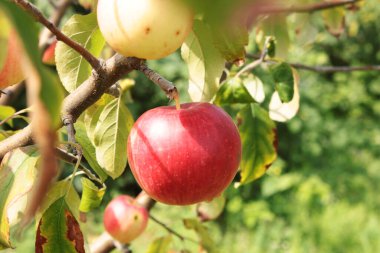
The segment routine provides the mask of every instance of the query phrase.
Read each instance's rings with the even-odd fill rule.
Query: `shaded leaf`
[[[211,32],[212,31],[214,43],[217,48],[225,59],[229,62],[233,63],[237,63],[239,64],[244,61],[246,52],[245,51],[245,46],[248,45],[248,31],[246,27],[242,25],[236,24],[228,24],[223,26],[219,27],[212,26]]]
[[[294,117],[297,113],[299,108],[300,97],[299,90],[299,77],[297,71],[293,68],[292,71],[294,77],[294,81],[293,86],[294,94],[292,99],[290,102],[286,103],[281,102],[281,99],[279,94],[277,91],[273,93],[269,106],[269,112],[270,118],[276,121],[283,122],[287,121]]]
[[[30,192],[36,180],[37,168],[37,164],[39,160],[39,156],[37,148],[34,146],[28,146],[30,147],[19,148],[7,153],[4,157],[0,166],[0,213],[1,217],[0,224],[0,244],[4,248],[11,247],[11,243],[9,235],[10,231],[10,226],[17,224],[24,213],[28,202],[28,197],[30,197]]]
[[[96,154],[95,147],[92,143],[87,135],[87,132],[83,123],[79,121],[78,120],[75,124],[76,134],[76,139],[81,146],[83,151],[83,155],[91,167],[96,173],[100,178],[103,183],[107,178],[108,177],[101,166],[98,163],[96,159]]]
[[[125,169],[127,162],[127,140],[129,132],[134,122],[133,118],[127,107],[123,103],[120,98],[113,100],[105,106],[101,112],[94,134],[94,142],[96,149],[96,154],[97,160],[106,173],[114,179],[121,175]]]
[[[210,235],[207,228],[199,221],[195,219],[184,219],[183,221],[185,226],[187,229],[191,229],[195,231],[200,239],[200,243],[203,248],[209,253],[215,253],[220,252],[217,247]]]
[[[56,201],[47,209],[38,223],[38,226],[36,235],[35,252],[38,253],[48,252],[63,253],[84,253],[84,239],[79,224],[69,209],[64,198],[61,198]]]
[[[169,235],[167,236],[161,237],[156,239],[150,244],[146,253],[167,253],[169,249],[172,239],[171,235]]]
[[[240,166],[241,170],[241,179],[240,184],[246,184],[262,176],[270,165],[275,160],[277,155],[274,144],[276,140],[275,131],[275,124],[269,117],[268,112],[256,104],[251,104],[244,107],[238,114],[239,130],[242,142],[242,158]]]
[[[282,102],[288,102],[293,99],[294,91],[294,83],[295,81],[293,77],[293,73],[292,69],[290,65],[284,62],[283,62],[271,66],[271,73],[275,82],[275,88],[278,93],[280,98]]]
[[[209,26],[198,20],[195,20],[193,27],[193,31],[190,33],[182,47],[182,57],[187,64],[189,73],[189,87],[188,91],[192,101],[209,101],[213,98],[217,91],[219,86],[219,81],[224,68],[225,61],[218,50],[215,47],[212,42],[212,35]]]
[[[81,180],[83,189],[82,196],[79,209],[82,212],[88,212],[96,208],[100,205],[106,190],[106,188],[105,187],[101,188],[97,187],[92,181],[82,176]]]
[[[56,50],[56,63],[59,76],[62,81],[65,88],[68,92],[72,92],[84,82],[91,75],[92,67],[80,54],[62,42],[58,42]],[[96,57],[99,57],[102,50],[105,44],[105,41],[98,27],[97,23],[96,14],[93,13],[85,16],[79,15],[73,15],[62,28],[62,32],[70,38],[80,44]]]

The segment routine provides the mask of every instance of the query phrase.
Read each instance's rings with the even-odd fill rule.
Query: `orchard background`
[[[204,252],[380,252],[380,200],[378,196],[380,173],[380,133],[378,129],[380,110],[379,60],[380,2],[376,0],[356,1],[343,0],[331,1],[220,1],[213,3],[190,1],[197,13],[193,31],[180,50],[163,59],[147,61],[151,76],[140,66],[146,66],[139,60],[117,56],[104,72],[104,62],[96,59],[109,59],[115,54],[105,43],[98,28],[91,1],[46,1],[0,0],[1,18],[6,14],[18,32],[29,61],[27,82],[6,88],[0,100],[0,129],[0,247],[7,252],[34,252],[37,225],[42,215],[50,225],[58,219],[46,211],[57,199],[65,202],[77,221],[84,236],[86,252]],[[158,203],[151,209],[148,227],[141,236],[128,245],[120,245],[104,234],[103,211],[112,198],[122,194],[138,196],[141,191],[126,164],[126,145],[112,153],[103,152],[105,143],[93,142],[90,135],[104,131],[104,123],[99,115],[107,105],[116,101],[128,112],[122,120],[113,119],[123,130],[112,130],[112,136],[120,143],[134,121],[144,112],[158,106],[174,104],[167,98],[173,96],[166,80],[178,87],[181,103],[195,100],[210,101],[224,108],[238,124],[243,141],[242,168],[222,198],[218,199],[205,211],[197,214],[197,206],[171,206]],[[77,252],[66,235],[65,227],[51,225],[44,235],[56,243],[49,252]],[[56,51],[56,67],[41,63],[42,54],[57,36],[59,41]],[[211,221],[202,221],[202,216],[221,212],[220,216]],[[0,67],[6,53],[6,46],[0,45]],[[241,23],[246,14],[249,18],[247,30]],[[142,196],[142,202],[148,207],[154,202]],[[157,86],[151,79],[161,75]],[[57,132],[57,142],[54,137],[56,127],[63,125]],[[54,26],[50,26],[44,17],[51,20]],[[273,99],[275,90],[281,95]],[[0,39],[9,36],[0,32]],[[273,144],[278,141],[277,153]],[[38,145],[20,148],[33,143]],[[252,108],[256,115],[245,108]],[[36,113],[28,117],[30,110]],[[48,32],[46,25],[55,33]],[[263,149],[267,144],[273,148]],[[105,92],[109,93],[96,101]]]

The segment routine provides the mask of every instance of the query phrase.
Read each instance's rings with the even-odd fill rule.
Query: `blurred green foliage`
[[[299,114],[286,124],[278,124],[279,157],[264,177],[253,183],[236,189],[231,186],[226,192],[227,204],[222,216],[215,221],[206,223],[213,238],[222,252],[276,253],[280,252],[303,253],[331,252],[338,253],[380,253],[380,168],[380,76],[378,72],[363,72],[324,74],[301,71],[301,106]],[[295,30],[305,18],[301,15],[293,15],[288,18],[290,45],[287,61],[314,65],[370,65],[380,62],[380,6],[377,0],[367,0],[359,12],[346,15],[346,31],[338,38],[328,33],[320,19],[320,12],[307,17],[313,28],[304,25],[305,33],[296,34]],[[131,92],[132,101],[127,104],[136,118],[149,108],[169,104],[163,92],[143,76],[134,72],[129,77],[136,80]],[[102,232],[102,211],[111,198],[121,193],[135,195],[140,191],[128,169],[117,181],[107,180],[108,189],[101,207],[88,215],[88,222],[84,227],[91,235],[90,241]],[[180,91],[182,101],[189,101],[186,91],[187,79],[186,67],[181,61],[178,53],[162,60],[149,62],[149,66],[176,84]],[[184,235],[196,239],[194,232],[185,229],[181,219],[195,217],[195,207],[174,207],[158,204],[152,211],[153,215]],[[167,234],[163,228],[151,221],[147,232],[131,245],[135,253],[144,252],[148,246],[146,242]],[[198,251],[198,246],[188,241],[182,242],[174,237],[174,248]],[[15,252],[30,252],[34,237],[27,232],[27,240],[20,244]]]

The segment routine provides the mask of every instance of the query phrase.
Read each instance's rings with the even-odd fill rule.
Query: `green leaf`
[[[35,182],[37,174],[37,170],[36,168],[39,157],[36,146],[30,146],[28,147],[19,148],[10,152],[5,155],[0,166],[0,213],[1,217],[0,224],[0,246],[7,248],[11,247],[10,234],[10,226],[16,225],[19,221],[26,208],[28,196]]]
[[[49,207],[60,198],[65,198],[66,202],[68,205],[71,211],[77,219],[79,216],[79,209],[80,199],[78,194],[74,188],[69,180],[60,180],[62,181],[55,182],[44,197],[43,201],[36,215],[35,220],[38,221],[40,220],[42,216]]]
[[[223,84],[219,89],[216,95],[215,101],[215,104],[220,105],[226,104],[243,103],[250,103],[255,102],[255,101],[246,88],[243,84],[243,81],[239,78],[232,78]]]
[[[269,117],[268,112],[256,104],[251,104],[244,107],[238,114],[239,130],[242,142],[242,158],[240,166],[241,170],[241,179],[240,184],[246,184],[262,176],[270,165],[275,160],[277,155],[274,145],[276,136],[275,131],[275,124]]]
[[[238,24],[233,25],[228,23],[227,25],[219,27],[212,26],[211,30],[213,35],[213,40],[215,45],[222,55],[228,62],[235,63],[240,63],[244,61],[246,52],[245,51],[245,46],[248,45],[248,31],[246,27]]]
[[[188,66],[189,76],[189,86],[188,91],[192,101],[210,101],[216,93],[219,87],[219,83],[224,67],[225,61],[220,53],[212,42],[212,37],[210,28],[205,24],[202,21],[196,20],[193,26],[193,31],[190,33],[182,47],[182,57]]]
[[[338,37],[339,36],[344,32],[345,26],[345,17],[346,13],[345,8],[341,7],[342,8],[334,8],[322,11],[322,15],[326,26],[329,32],[333,35]]]
[[[285,191],[297,185],[302,181],[302,176],[299,174],[293,173],[289,173],[284,175],[267,177],[262,186],[262,195],[265,197],[269,197],[280,192]]]
[[[81,180],[83,189],[82,196],[79,209],[82,212],[88,212],[96,208],[100,205],[106,190],[106,188],[104,187],[99,189],[92,181],[82,176]]]
[[[87,131],[83,123],[84,122],[78,121],[75,123],[76,135],[76,139],[81,146],[83,151],[83,155],[91,167],[96,173],[100,178],[103,183],[106,180],[108,176],[107,175],[99,164],[96,159],[96,152],[95,147],[87,135]]]
[[[270,118],[276,121],[283,122],[284,122],[293,118],[297,113],[299,109],[300,98],[299,89],[299,77],[298,72],[294,69],[292,69],[293,76],[294,80],[293,89],[294,93],[292,100],[287,103],[283,103],[281,100],[279,93],[277,91],[273,93],[269,106],[269,112]]]
[[[85,253],[84,244],[84,239],[78,222],[71,212],[66,203],[65,198],[60,198],[47,209],[38,223],[35,246],[36,247],[35,252],[44,252],[48,253],[52,252],[59,253]]]
[[[11,116],[16,112],[14,108],[10,106],[8,106],[0,105],[0,121],[1,121]],[[6,122],[11,126],[13,126],[13,120],[9,120],[9,121]]]
[[[294,84],[295,82],[292,69],[290,65],[284,62],[271,66],[271,73],[276,84],[275,88],[277,91],[282,102],[288,102],[292,100],[294,93]]]
[[[94,104],[91,106],[85,111],[83,121],[85,125],[88,137],[93,144],[95,143],[94,138],[95,140],[94,134],[95,136],[95,130],[98,124],[99,119],[100,115],[104,109],[104,107],[114,99],[115,98],[110,95],[105,94]]]
[[[156,239],[150,244],[146,253],[167,253],[169,249],[170,245],[172,241],[172,236],[170,235],[162,237]]]
[[[65,88],[68,92],[72,92],[84,82],[91,75],[92,67],[82,56],[70,47],[59,41],[55,53],[57,70]],[[102,50],[105,44],[105,41],[98,27],[97,23],[96,14],[93,13],[85,16],[79,15],[73,15],[62,28],[62,32],[70,38],[80,44],[96,57],[99,57]]]
[[[113,100],[104,107],[100,115],[94,134],[94,142],[96,149],[96,154],[97,160],[106,173],[114,179],[120,176],[125,169],[127,162],[127,138],[134,122],[133,118],[127,107],[123,103],[120,98]]]
[[[32,73],[36,74],[33,79],[38,80],[41,87],[39,96],[49,114],[53,125],[56,126],[61,122],[60,115],[60,108],[63,97],[63,93],[58,79],[42,62],[40,52],[38,48],[38,37],[39,31],[36,22],[26,13],[14,4],[6,1],[1,1],[0,4],[1,9],[4,10],[8,17],[12,22],[13,26],[17,31],[23,45],[26,53],[35,71]]]
[[[239,103],[246,103],[261,102],[264,100],[265,96],[264,92],[263,85],[260,79],[250,73],[248,76],[235,78],[230,79],[222,85],[219,89],[215,98],[214,103],[219,105]]]
[[[200,243],[203,248],[209,253],[215,253],[220,252],[217,247],[215,243],[209,234],[208,229],[199,221],[195,219],[184,219],[183,221],[185,226],[187,229],[191,229],[195,231],[200,239]]]
[[[224,209],[226,201],[226,199],[223,195],[219,197],[215,198],[212,201],[208,202],[202,202],[198,204],[196,208],[198,217],[204,222],[205,221],[213,220],[220,216]]]

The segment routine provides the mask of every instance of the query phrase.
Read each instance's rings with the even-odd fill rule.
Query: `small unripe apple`
[[[162,58],[172,53],[179,48],[186,38],[192,27],[193,21],[193,15],[191,9],[179,0],[117,0],[113,1],[107,0],[99,0],[97,10],[99,28],[108,43],[114,50],[123,55],[145,59],[157,59]]]
[[[55,52],[56,46],[58,41],[56,40],[51,44],[50,44],[44,52],[43,54],[42,61],[45,64],[51,65],[55,65]]]
[[[117,240],[122,243],[129,243],[140,235],[145,229],[147,225],[148,219],[148,214],[147,210],[143,207],[138,205],[135,199],[129,196],[125,195],[121,195],[113,199],[107,206],[104,213],[104,226],[106,230],[111,236]]]
[[[232,181],[238,169],[241,157],[241,142],[238,130],[230,116],[220,108],[208,103],[188,103],[181,105],[181,110],[171,106],[159,107],[146,112],[138,119],[132,128],[128,140],[128,160],[133,174],[139,184],[153,199],[167,204],[180,205],[187,205],[210,200],[220,195]]]
[[[25,78],[24,73],[22,67],[22,62],[25,57],[23,49],[21,45],[16,31],[12,30],[11,31],[8,38],[7,49],[7,54],[3,63],[0,67],[0,90],[12,85],[16,84],[20,82]]]

